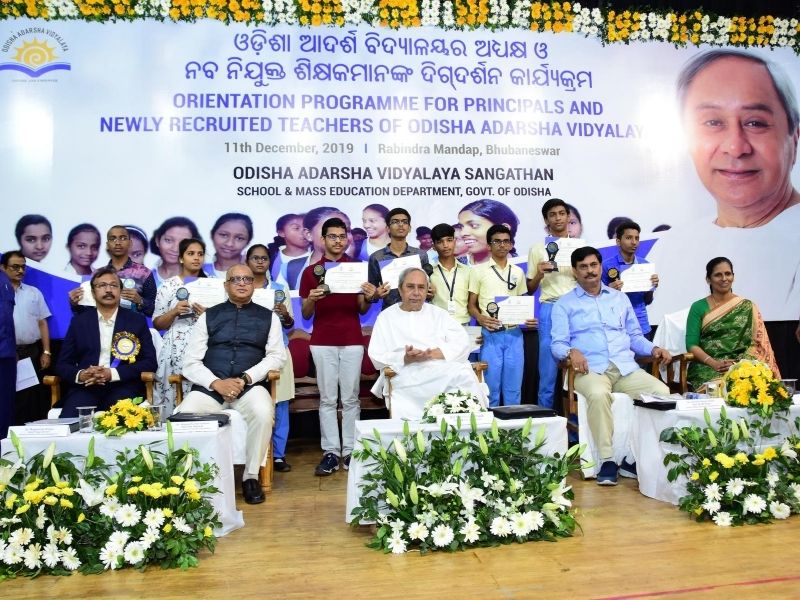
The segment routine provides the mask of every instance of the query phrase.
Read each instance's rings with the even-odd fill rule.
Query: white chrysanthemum
[[[714,501],[720,501],[722,498],[722,493],[720,487],[717,483],[711,483],[706,486],[704,492],[707,500]]]
[[[3,557],[3,562],[9,565],[15,565],[20,563],[23,559],[24,550],[21,545],[12,543],[7,545],[4,552]]]
[[[124,551],[124,559],[130,564],[134,565],[140,563],[145,557],[144,549],[141,543],[137,542],[131,542],[126,547]]]
[[[150,508],[146,513],[142,521],[147,527],[151,529],[155,528],[159,528],[163,525],[165,518],[163,511],[159,508]]]
[[[23,555],[25,567],[32,570],[38,569],[42,566],[41,553],[41,545],[38,543],[33,543],[24,551]]]
[[[427,527],[423,524],[418,522],[412,522],[409,526],[407,531],[408,535],[411,540],[415,540],[424,541],[428,537],[429,531]]]
[[[720,511],[721,506],[720,502],[715,500],[709,500],[703,504],[702,508],[712,515]]]
[[[743,501],[743,508],[746,514],[748,512],[755,514],[759,514],[765,510],[767,506],[766,500],[763,498],[755,494],[748,494]]]
[[[797,501],[800,501],[800,484],[796,483],[791,483],[789,486],[794,496]]]
[[[723,527],[727,527],[732,525],[732,519],[730,513],[726,512],[718,512],[713,518],[713,520],[718,526]]]
[[[479,540],[480,534],[480,529],[474,519],[470,518],[464,524],[459,533],[463,536],[465,543],[473,543]]]
[[[502,492],[505,490],[506,486],[505,482],[501,480],[497,479],[499,480],[494,481],[492,485],[492,490],[498,492]]]
[[[454,532],[450,526],[443,524],[439,524],[433,531],[431,536],[434,543],[437,547],[446,547],[454,540]]]
[[[114,497],[109,497],[104,500],[100,509],[101,514],[113,519],[116,511],[120,508],[121,504],[118,498]]]
[[[785,519],[789,517],[791,513],[791,509],[787,504],[775,501],[770,503],[769,508],[770,512],[774,518],[779,519]]]
[[[727,482],[726,487],[727,493],[734,497],[738,496],[743,492],[744,488],[744,481],[739,478],[734,478]]]
[[[463,481],[459,483],[459,488],[458,492],[463,506],[470,515],[474,510],[474,506],[475,502],[485,502],[485,498],[483,490],[481,488],[471,487],[467,482]]]
[[[544,526],[544,518],[542,514],[538,511],[528,511],[523,515],[528,525],[530,531],[537,531]]]
[[[506,518],[502,516],[498,516],[493,519],[490,528],[490,532],[494,535],[500,537],[504,537],[508,536],[511,532],[511,526],[510,522]]]
[[[180,532],[185,534],[189,534],[193,531],[184,518],[179,516],[177,516],[172,518],[172,524],[175,529]],[[394,524],[393,526],[394,530]]]
[[[12,545],[18,545],[23,546],[29,544],[33,539],[34,535],[33,531],[29,528],[22,528],[14,531],[10,534],[8,542]]]
[[[107,543],[101,550],[99,557],[100,560],[103,564],[105,569],[117,569],[119,566],[119,560],[123,555],[121,549],[111,543]]]
[[[405,552],[407,547],[407,543],[403,538],[401,532],[395,531],[390,537],[388,542],[388,546],[392,553],[397,554],[401,554]]]
[[[81,561],[78,559],[76,550],[70,547],[65,549],[61,551],[61,562],[65,568],[71,571],[77,570],[81,565]]]
[[[115,512],[114,517],[117,522],[124,526],[129,527],[137,525],[140,521],[141,517],[141,511],[133,504],[128,503],[119,507],[119,509]]]
[[[47,543],[42,551],[42,558],[46,566],[50,568],[55,568],[61,560],[61,553],[58,547],[55,543]]]
[[[121,554],[130,536],[129,532],[121,531],[114,531],[109,538],[106,546],[114,549]]]
[[[509,518],[512,532],[516,537],[525,537],[530,531],[529,524],[523,514],[515,513]]]
[[[159,539],[160,535],[159,530],[154,528],[148,528],[139,540],[142,545],[144,549],[148,549]]]
[[[14,517],[8,517],[0,518],[0,525],[5,526],[21,523],[21,519],[16,516],[12,516]]]
[[[439,497],[447,495],[451,495],[457,491],[458,487],[457,483],[451,482],[448,478],[445,482],[439,483],[434,482],[427,486],[418,486],[418,489],[426,490],[432,497]]]
[[[770,470],[766,477],[766,480],[769,486],[770,487],[774,487],[780,481],[780,477],[778,473],[774,471]]]

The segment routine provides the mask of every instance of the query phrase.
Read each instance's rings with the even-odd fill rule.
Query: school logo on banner
[[[39,79],[43,75],[56,71],[71,71],[71,64],[63,59],[69,48],[58,32],[42,27],[30,27],[19,31],[13,34],[5,41],[0,49],[0,71],[15,71],[25,75],[27,79]]]

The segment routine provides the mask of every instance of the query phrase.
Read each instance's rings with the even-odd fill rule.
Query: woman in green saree
[[[704,383],[718,378],[733,364],[744,357],[765,362],[773,371],[776,377],[780,378],[779,372],[760,311],[752,301],[736,296],[732,290],[734,275],[731,261],[723,256],[711,260],[706,266],[706,278],[711,292],[708,296],[693,303],[687,319],[686,336],[686,346],[688,351],[694,354],[695,361],[688,366],[688,380],[695,390]]]

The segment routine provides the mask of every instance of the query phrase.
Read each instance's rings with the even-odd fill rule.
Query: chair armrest
[[[50,388],[51,400],[51,408],[57,404],[60,400],[60,388],[61,380],[59,376],[55,375],[45,375],[42,379],[42,383]]]
[[[386,366],[388,367],[384,367],[383,372],[386,378],[390,379],[396,376],[396,372],[390,367]]]
[[[484,361],[477,361],[471,364],[472,368],[479,382],[484,383],[484,377],[483,373],[488,369],[488,363]]]

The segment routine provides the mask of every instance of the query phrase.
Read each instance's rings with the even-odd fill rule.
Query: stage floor
[[[4,598],[139,598],[226,598],[320,598],[345,600],[387,598],[622,598],[626,597],[777,598],[800,597],[800,517],[766,526],[726,528],[694,523],[674,507],[640,495],[633,481],[623,479],[617,488],[601,488],[592,481],[573,480],[580,529],[573,537],[553,543],[538,542],[453,553],[386,555],[364,547],[370,533],[367,528],[352,529],[344,523],[346,471],[323,479],[315,477],[312,470],[322,456],[314,442],[291,440],[287,457],[294,469],[288,474],[275,473],[274,490],[263,505],[247,506],[239,496],[236,501],[244,511],[246,526],[220,540],[216,555],[202,554],[199,568],[187,571],[127,570],[90,576],[22,578],[0,584]]]

